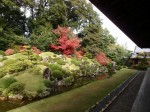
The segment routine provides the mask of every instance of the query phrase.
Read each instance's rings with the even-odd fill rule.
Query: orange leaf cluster
[[[100,53],[96,56],[97,61],[102,65],[106,66],[112,61],[102,52]]]

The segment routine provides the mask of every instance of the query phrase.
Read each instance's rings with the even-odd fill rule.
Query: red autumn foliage
[[[32,47],[33,52],[37,54],[41,54],[41,52],[38,48],[34,47]]]
[[[53,50],[58,51],[63,54],[65,55],[69,55],[73,54],[75,49],[79,47],[80,46],[79,42],[80,44],[80,40],[78,39],[79,38],[73,35],[73,38],[69,38],[69,34],[72,34],[69,28],[63,27],[58,26],[57,29],[53,30],[52,32],[57,35],[61,36],[60,37],[57,41],[58,41],[57,45],[50,45],[50,48]]]
[[[23,46],[19,46],[19,52],[22,52],[26,50],[27,49]]]
[[[107,57],[104,53],[103,53],[102,52],[100,53],[96,56],[97,61],[102,65],[106,66],[112,61],[108,58]]]
[[[14,50],[12,49],[8,49],[5,51],[5,55],[10,55],[14,54]]]
[[[41,52],[38,48],[34,47],[32,47],[33,52],[37,54],[40,54]],[[19,46],[19,51],[22,52],[27,50],[28,49],[24,46]]]
[[[82,58],[85,53],[83,50],[78,50],[80,51],[76,51],[74,52],[77,58]]]

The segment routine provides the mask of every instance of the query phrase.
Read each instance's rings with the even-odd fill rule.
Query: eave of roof
[[[143,48],[150,48],[150,44],[149,37],[150,33],[149,29],[150,25],[150,3],[147,1],[149,0],[90,0],[91,2],[92,3],[99,9],[115,24],[133,41],[140,47]]]

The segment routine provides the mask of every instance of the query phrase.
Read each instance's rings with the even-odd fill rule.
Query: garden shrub
[[[52,71],[57,70],[62,70],[62,68],[60,64],[50,64],[49,66]]]
[[[29,61],[27,60],[25,61],[19,61],[14,64],[12,64],[8,66],[9,68],[9,73],[13,73],[23,71],[31,67],[32,65],[33,64]]]
[[[116,68],[116,70],[119,70],[123,67],[119,65],[118,65],[114,68]]]
[[[30,100],[36,97],[37,95],[37,92],[38,92],[42,91],[41,90],[40,88],[39,90],[36,90],[38,91],[36,92],[32,92],[27,90],[22,91],[24,92],[24,96],[28,99],[30,99]]]
[[[53,72],[52,70],[52,76],[55,78],[53,79],[57,78],[59,80],[63,79],[64,73],[63,75],[62,71],[58,70],[54,70]]]
[[[33,66],[33,67],[29,69],[30,72],[36,75],[40,75],[41,74],[40,70],[41,72],[41,68],[37,66]]]
[[[97,54],[96,58],[98,62],[102,65],[106,66],[112,61],[102,52],[98,54]]]
[[[61,70],[64,75],[64,77],[67,77],[72,75],[70,71],[68,70],[63,69]]]
[[[1,50],[0,51],[0,55],[5,56],[5,52]]]
[[[3,69],[0,69],[0,78],[1,78],[6,75],[8,71],[5,70],[5,68],[1,68]]]
[[[41,62],[40,64],[48,67],[49,65],[49,63],[47,62]]]
[[[81,65],[80,64],[80,61],[76,60],[77,59],[72,59],[71,62],[72,63],[77,66]]]
[[[74,77],[72,76],[68,77],[67,77],[64,79],[65,85],[71,85],[74,81]]]
[[[23,71],[33,66],[34,65],[30,62],[32,61],[26,60],[22,61],[17,61],[16,63],[10,64],[1,68],[0,69],[0,74],[1,72],[0,77],[2,77],[8,73],[11,74]]]
[[[11,84],[8,89],[9,89],[9,92],[11,92],[15,94],[22,93],[24,89],[24,85],[25,86],[23,83],[19,82],[14,82],[16,83]]]
[[[1,58],[0,56],[0,62],[8,59],[7,58],[6,56],[2,56]]]
[[[3,96],[7,97],[9,93],[9,91],[7,87],[2,93],[2,97]]]
[[[1,96],[4,90],[5,89],[0,88],[0,96]]]
[[[52,83],[51,82],[50,80],[44,80],[43,82],[46,87],[50,88]]]
[[[113,68],[113,64],[111,63],[110,62],[107,66],[108,70],[108,74],[110,78],[115,72],[114,70],[116,69]]]
[[[139,70],[146,70],[148,67],[148,63],[147,59],[144,59],[140,60],[138,64],[137,64],[135,68]]]
[[[38,89],[37,92],[39,94],[43,92],[43,90],[42,89]]]
[[[8,77],[10,78],[4,78],[0,79],[0,88],[6,89],[7,88],[13,83],[16,82],[16,79],[12,77]]]
[[[57,63],[61,65],[65,65],[66,63],[61,59],[57,59]]]
[[[9,59],[5,61],[4,65],[6,66],[17,62],[15,61],[17,60]]]
[[[5,55],[10,55],[14,54],[14,50],[12,49],[8,49],[5,51]]]

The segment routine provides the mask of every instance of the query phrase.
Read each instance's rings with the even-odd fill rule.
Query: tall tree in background
[[[109,32],[106,28],[104,30],[103,28],[100,38],[101,36],[100,40],[101,40],[99,44],[101,49],[102,49],[104,53],[107,53],[108,51],[109,46],[113,44],[115,44],[115,39]]]
[[[85,29],[84,32],[89,38],[93,38],[95,39],[99,37],[99,32],[98,35],[93,35],[92,33],[96,32],[97,33],[97,29],[101,30],[101,22],[96,13],[93,9],[91,4],[86,2],[86,0],[44,0],[39,0],[36,2],[34,2],[34,9],[32,9],[32,5],[29,5],[32,10],[30,11],[32,16],[28,19],[28,24],[29,30],[31,34],[30,39],[34,39],[30,41],[33,42],[29,44],[35,44],[39,48],[37,43],[41,44],[40,43],[38,40],[42,40],[38,37],[45,38],[43,34],[43,29],[48,29],[48,26],[51,26],[51,29],[49,29],[50,30],[55,29],[58,25],[67,27],[71,27],[72,29],[76,29],[76,32],[78,29],[78,32],[83,31],[81,30]],[[54,40],[52,41],[51,39],[51,42],[55,42],[55,38],[52,34],[51,36],[53,37],[49,37],[49,42],[50,42],[50,38]],[[94,31],[90,33],[90,29]],[[90,47],[91,51],[93,46]],[[95,44],[94,46],[99,46]],[[93,24],[96,24],[94,27]],[[34,10],[33,13],[31,11]],[[91,40],[92,41],[88,43],[90,43],[93,41]],[[53,44],[52,43],[48,43],[51,44]]]
[[[49,44],[56,44],[57,40],[59,37],[53,34],[52,31],[53,29],[57,28],[58,25],[65,27],[70,27],[79,34],[81,34],[82,38],[81,46],[84,50],[85,51],[87,56],[92,58],[96,56],[99,52],[103,52],[108,55],[111,59],[112,58],[117,61],[115,57],[119,56],[120,52],[124,53],[122,48],[115,47],[115,48],[111,50],[108,46],[113,45],[115,44],[115,40],[112,35],[110,35],[108,31],[106,29],[102,29],[101,25],[101,21],[98,14],[94,11],[92,5],[85,0],[0,0],[0,23],[1,21],[0,30],[0,50],[4,50],[6,49],[13,44],[18,44],[23,43],[22,38],[23,40],[24,33],[27,33],[29,37],[26,39],[28,43],[35,46],[41,50],[44,51],[48,51],[49,49]],[[26,16],[27,12],[29,12],[30,16]],[[114,54],[115,51],[118,54]]]
[[[108,57],[112,59],[114,61],[118,63],[116,64],[123,65],[123,60],[125,57],[129,57],[130,53],[129,51],[128,51],[122,46],[114,44],[111,44],[111,46],[110,44],[106,53]]]
[[[6,49],[13,44],[20,44],[22,39],[23,33],[24,35],[25,28],[24,24],[25,20],[25,17],[22,12],[21,14],[19,2],[18,1],[10,0],[0,0],[0,24],[1,22],[0,27],[0,50],[4,50]]]

